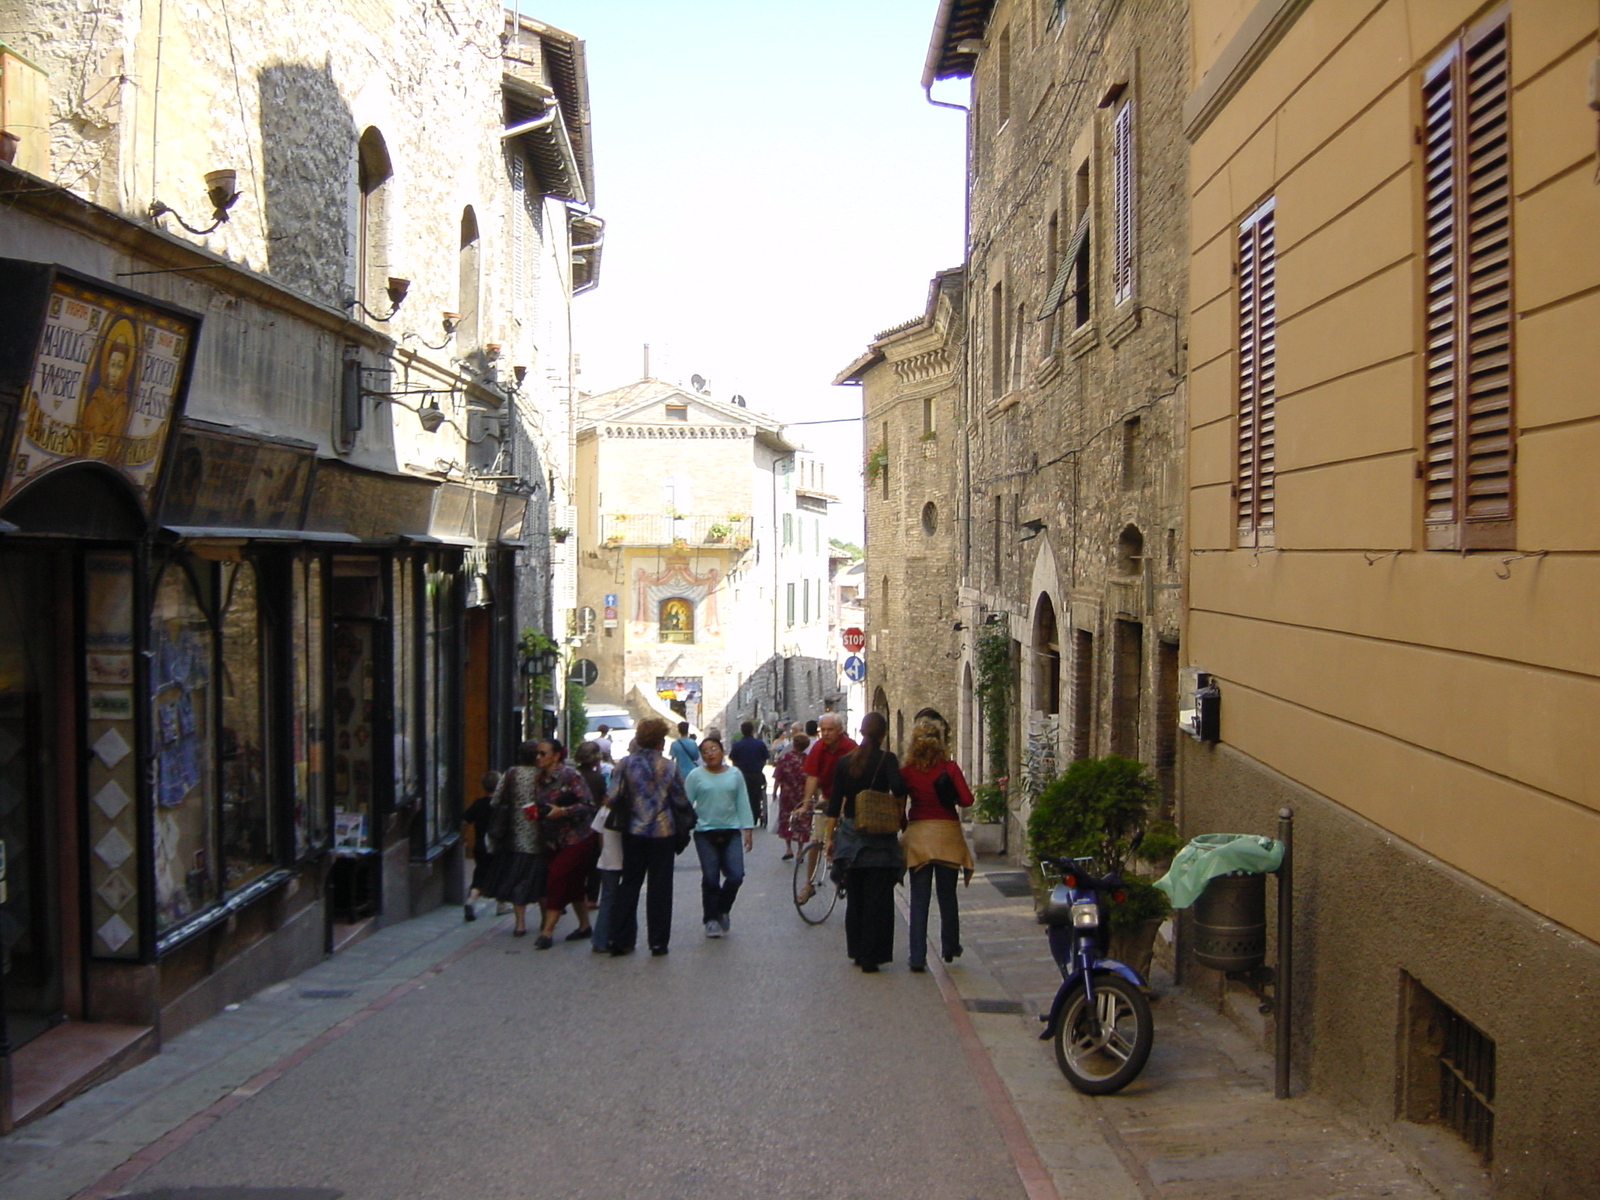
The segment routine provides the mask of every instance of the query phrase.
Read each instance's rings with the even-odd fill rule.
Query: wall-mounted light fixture
[[[1021,524],[1019,541],[1029,541],[1037,537],[1046,528],[1044,520],[1034,519]]]
[[[197,236],[203,236],[213,232],[229,219],[229,211],[241,194],[236,190],[237,172],[232,169],[219,169],[207,173],[204,177],[208,198],[213,208],[213,224],[203,229],[190,226],[177,211],[158,199],[152,200],[149,210],[149,218],[154,221],[165,215],[171,215],[183,229]]]
[[[386,322],[393,318],[409,292],[410,279],[398,277],[388,277],[386,291],[391,303],[391,311],[386,315],[380,315],[374,312],[358,298],[352,297],[344,300],[344,307],[348,309],[359,308],[375,321]]]
[[[995,626],[1000,624],[1002,620],[1001,614],[997,613],[990,613],[984,619],[983,625],[988,626]]]
[[[454,337],[459,324],[460,314],[446,311],[441,313],[441,324],[444,331],[444,336],[441,342],[436,344],[426,342],[421,335],[413,331],[409,331],[403,335],[402,342],[414,338],[423,346],[432,350],[443,350]]]
[[[952,624],[951,628],[952,632],[959,632],[964,631],[967,627],[962,621],[958,620]]]

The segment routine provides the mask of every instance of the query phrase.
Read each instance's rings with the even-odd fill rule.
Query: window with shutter
[[[1236,503],[1238,544],[1243,547],[1273,546],[1275,507],[1275,200],[1268,199],[1239,226],[1238,253],[1238,426]]]
[[[1133,135],[1133,102],[1129,101],[1120,108],[1115,118],[1113,129],[1113,282],[1115,303],[1120,303],[1132,297],[1134,287],[1135,174]]]
[[[1515,545],[1513,480],[1511,234],[1508,33],[1503,9],[1450,46],[1427,70],[1422,83],[1424,111],[1424,228],[1426,267],[1424,514],[1427,549],[1507,549]]]

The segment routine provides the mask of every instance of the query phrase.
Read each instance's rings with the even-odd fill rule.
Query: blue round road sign
[[[861,682],[865,679],[866,669],[864,661],[860,656],[852,655],[847,657],[843,665],[843,669],[846,676],[852,682]]]

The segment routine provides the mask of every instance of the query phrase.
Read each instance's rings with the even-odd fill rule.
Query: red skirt
[[[582,841],[565,846],[548,856],[546,892],[543,905],[550,911],[559,911],[585,899],[588,877],[597,862],[601,846],[600,836],[592,834]]]

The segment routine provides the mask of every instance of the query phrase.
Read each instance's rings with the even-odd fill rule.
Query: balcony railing
[[[746,548],[750,545],[753,523],[750,517],[731,519],[727,516],[693,515],[678,517],[665,514],[602,514],[600,534],[602,544],[617,547],[656,547],[673,546]]]

